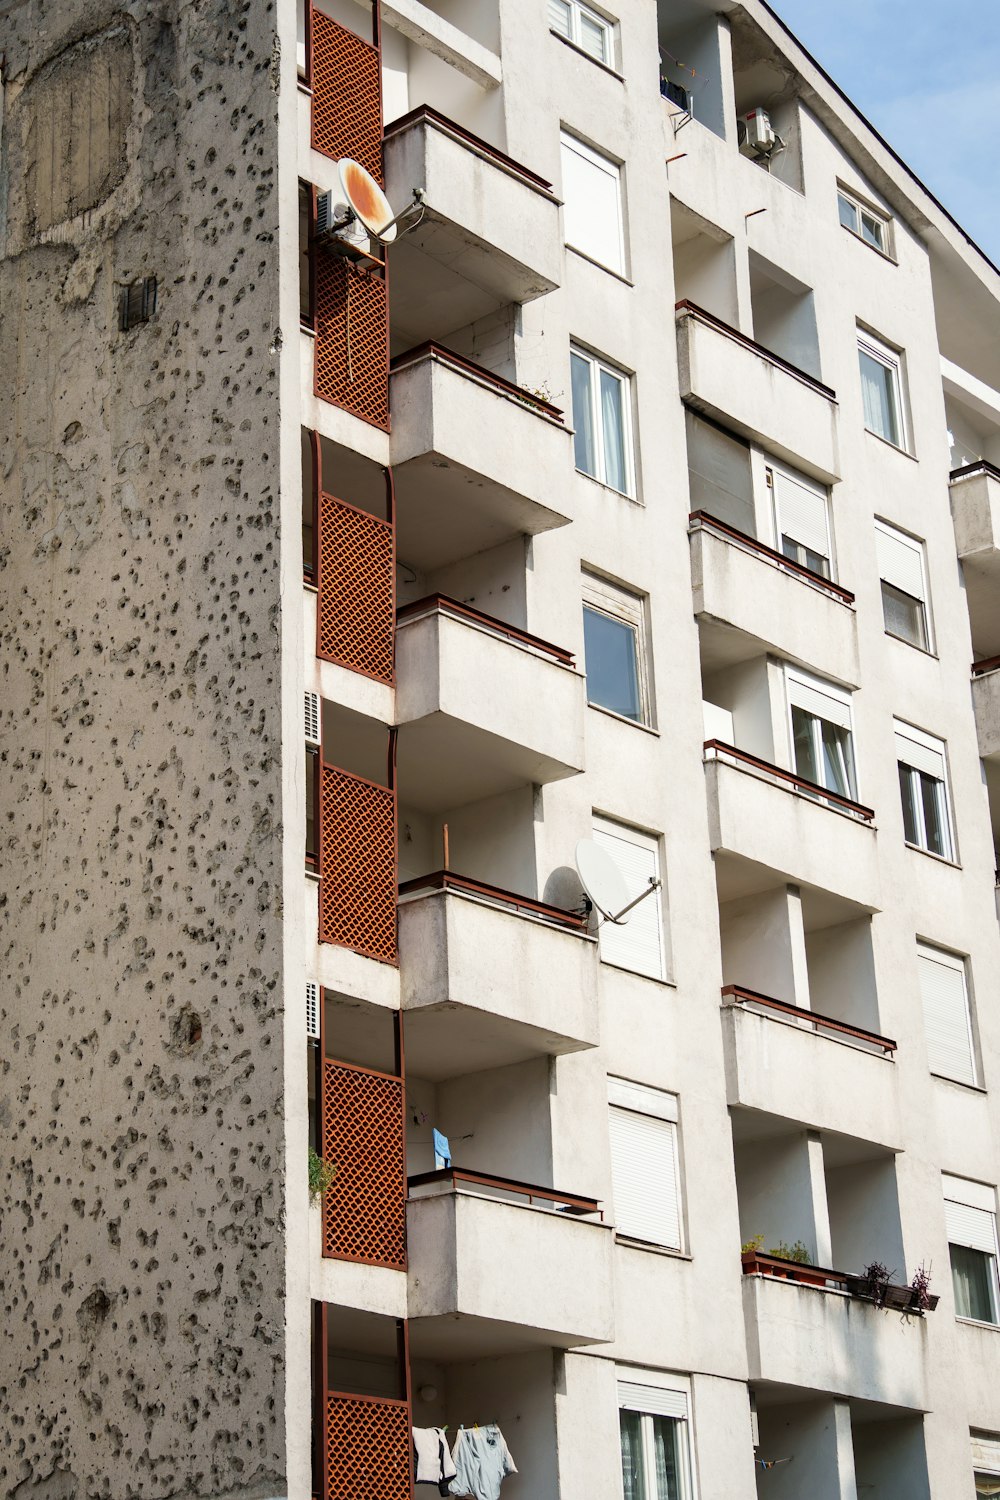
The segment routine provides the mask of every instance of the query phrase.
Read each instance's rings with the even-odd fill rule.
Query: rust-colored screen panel
[[[405,1166],[403,1080],[327,1059],[323,1071],[322,1126],[323,1157],[334,1165],[335,1176],[323,1199],[323,1255],[331,1258],[348,1259],[400,1269],[405,1268]]]
[[[384,431],[389,429],[388,368],[388,305],[386,281],[381,276],[361,271],[343,256],[320,251],[316,255],[316,313],[315,392],[320,398],[339,406]]]
[[[394,617],[393,604],[394,536],[392,524],[321,492],[319,502],[319,542],[317,654],[321,657],[390,685],[394,681],[393,666]]]
[[[392,791],[333,767],[324,764],[321,774],[319,940],[340,945],[385,962],[397,962],[397,883],[395,795]]]
[[[314,149],[336,160],[345,157],[356,159],[383,186],[382,159],[382,117],[380,56],[378,50],[313,6],[311,15],[312,59],[312,113],[311,144]]]
[[[410,1411],[407,1403],[352,1396],[330,1395],[327,1399],[325,1442],[327,1477],[325,1500],[410,1500]]]

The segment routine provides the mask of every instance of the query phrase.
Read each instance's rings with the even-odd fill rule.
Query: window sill
[[[620,82],[624,84],[624,76],[615,69],[582,48],[570,38],[550,28],[550,34],[568,48]]]
[[[885,636],[902,644],[904,644],[933,660],[939,660],[938,654],[929,647],[924,647],[885,628],[884,632]]]
[[[682,1250],[635,1238],[615,1231],[615,1244],[625,1248],[637,1250],[686,1262],[693,1262],[693,1256],[688,1252]]]
[[[979,1094],[985,1097],[989,1091],[982,1085],[977,1083],[972,1084],[937,1073],[932,1068],[929,1075],[937,1081],[950,1085],[967,1093]]]
[[[587,707],[596,712],[636,729],[658,738],[660,734],[659,730],[654,727],[626,716],[597,703],[588,701]]]
[[[897,259],[887,252],[872,244],[861,235],[846,225],[841,224],[841,228],[855,240],[892,265],[898,267],[899,263]]]
[[[628,974],[633,978],[643,982],[673,990],[678,988],[677,983],[673,979],[653,976],[628,968],[621,964],[606,959],[599,956],[599,962],[606,968],[622,974]]]
[[[932,851],[904,840],[905,847],[937,863],[956,870],[962,870],[961,864],[951,858],[939,855]]]
[[[637,497],[625,491],[620,490],[586,471],[576,468],[575,472],[608,493],[620,499],[624,499],[640,506],[642,502]]]
[[[917,456],[907,448],[893,442],[871,429],[865,427],[865,432],[870,436],[874,438],[881,444],[896,453],[907,458],[913,462],[918,462]]]
[[[994,1332],[1000,1332],[1000,1324],[966,1317],[956,1314],[956,1322],[964,1325]]]
[[[601,262],[583,250],[567,241],[564,247],[578,258],[610,275],[630,288],[634,288],[634,282],[625,274],[614,269]]]

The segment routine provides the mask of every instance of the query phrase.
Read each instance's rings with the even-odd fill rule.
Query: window
[[[609,1122],[615,1226],[618,1234],[674,1249],[681,1248],[680,1204],[677,1141],[678,1104],[675,1095],[621,1080],[609,1079]]]
[[[872,335],[859,330],[858,343],[863,402],[864,420],[867,429],[897,447],[905,448],[907,444],[902,399],[901,358],[899,353],[882,344]]]
[[[993,1187],[945,1175],[943,1179],[946,1227],[951,1263],[956,1317],[994,1324],[1000,1323],[1000,1300],[997,1273],[996,1193]]]
[[[918,970],[930,1070],[934,1074],[972,1085],[977,1083],[965,960],[957,956],[924,944],[918,944]]]
[[[922,543],[882,521],[876,520],[876,548],[880,577],[885,632],[924,650],[930,650],[923,548]]]
[[[1000,1434],[972,1430],[971,1435],[972,1457],[975,1474],[975,1496],[980,1500],[1000,1500]]]
[[[664,978],[664,953],[661,890],[657,887],[630,911],[621,925],[602,920],[599,929],[600,960],[637,973],[659,979]],[[630,827],[595,816],[593,833],[594,841],[606,850],[622,874],[629,902],[651,889],[651,882],[660,880],[659,844],[657,839]]]
[[[627,375],[574,347],[571,352],[572,394],[575,462],[577,469],[627,495],[632,494],[632,468],[630,402],[630,384]]]
[[[796,669],[786,668],[786,685],[789,707],[793,756],[796,774],[851,801],[857,797],[853,742],[850,695],[832,684]]]
[[[633,721],[646,724],[650,722],[644,599],[594,575],[585,574],[583,615],[587,696],[589,704],[607,709]]]
[[[690,1500],[693,1494],[689,1434],[689,1384],[678,1377],[664,1377],[655,1372],[647,1372],[619,1366],[618,1392],[624,1500]]]
[[[838,210],[841,224],[868,244],[887,255],[891,254],[890,222],[887,217],[868,207],[844,189],[838,189]]]
[[[943,742],[910,725],[894,720],[895,743],[902,805],[905,839],[908,844],[947,859],[953,858],[953,850],[946,780],[945,746]]]
[[[313,207],[313,195],[311,186],[299,180],[298,187],[299,229],[299,291],[300,323],[311,328],[314,324],[314,282],[313,255],[311,238]]]
[[[767,483],[772,493],[776,546],[785,556],[825,578],[832,576],[827,492],[799,475],[773,466],[767,468]]]
[[[565,242],[618,274],[624,274],[624,247],[621,193],[621,174],[619,165],[564,132],[561,136],[561,158],[564,236]]]
[[[609,66],[613,65],[612,30],[611,23],[589,7],[576,0],[548,0],[549,25],[552,30],[569,40],[602,63]]]

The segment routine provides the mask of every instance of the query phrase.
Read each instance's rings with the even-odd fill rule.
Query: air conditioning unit
[[[763,157],[769,157],[780,143],[780,138],[772,128],[770,117],[767,111],[761,108],[748,111],[738,122],[738,136],[740,153],[752,159]]]
[[[306,691],[304,697],[304,732],[307,745],[319,748],[321,743],[321,714],[319,693],[311,691]]]
[[[352,209],[340,194],[330,191],[317,193],[314,238],[334,249],[338,243],[345,249],[368,254],[371,248],[370,236]]]
[[[320,1037],[320,987],[316,981],[306,980],[306,1031],[308,1039],[318,1041]]]

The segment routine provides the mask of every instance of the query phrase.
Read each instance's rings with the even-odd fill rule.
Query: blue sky
[[[783,21],[922,181],[997,265],[1000,259],[1000,0],[769,0]]]

